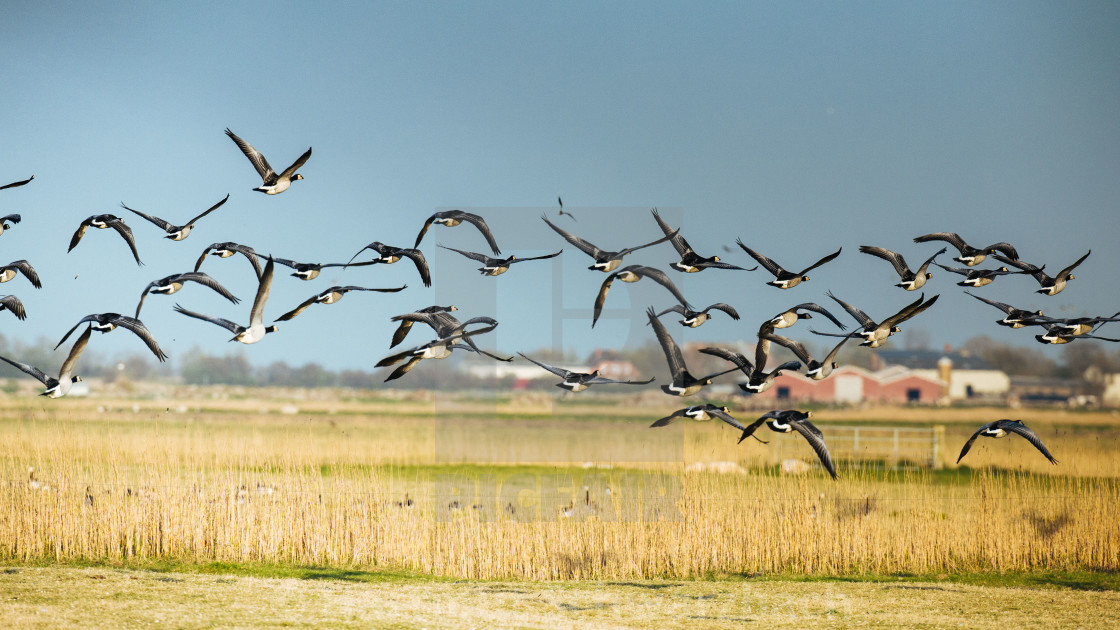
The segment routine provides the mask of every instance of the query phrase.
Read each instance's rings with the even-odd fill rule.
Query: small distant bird
[[[701,378],[696,378],[690,374],[684,361],[682,352],[658,318],[654,309],[650,306],[647,310],[647,316],[664,353],[671,372],[672,382],[667,385],[662,385],[661,389],[667,394],[675,396],[688,396],[699,392],[703,387],[711,384],[715,377],[735,371],[739,368],[721,371]]]
[[[725,312],[734,320],[739,320],[740,317],[737,311],[729,305],[724,303],[715,303],[699,311],[693,310],[681,305],[675,305],[656,314],[659,317],[670,312],[676,312],[684,318],[678,322],[687,327],[695,328],[703,324],[711,318],[710,311],[714,309]]]
[[[167,232],[165,237],[174,241],[180,241],[186,238],[192,230],[194,223],[201,219],[225,204],[229,197],[228,193],[225,198],[202,213],[190,220],[187,224],[179,226],[174,225],[163,219],[130,208],[122,202],[121,207],[130,211],[144,218]]]
[[[252,190],[271,195],[279,194],[287,190],[293,181],[305,179],[301,174],[295,173],[310,157],[312,152],[311,147],[285,170],[278,174],[274,171],[262,154],[227,128],[225,132],[237,145],[252,164],[262,179],[262,185]]]
[[[149,293],[165,295],[173,294],[181,290],[186,282],[194,282],[210,288],[235,304],[241,301],[214,279],[203,272],[187,272],[179,274],[173,274],[152,282],[147,285],[142,293],[135,312],[134,317],[138,318],[145,299]]]
[[[558,211],[558,216],[561,216],[565,215],[569,217],[574,221],[577,219],[571,213],[564,210],[563,205],[562,198],[558,197],[559,210]]]
[[[90,226],[100,229],[112,228],[118,232],[129,246],[138,265],[142,265],[138,255],[132,231],[120,218],[110,214],[102,214],[89,217],[82,222],[72,237],[68,250],[68,253],[75,248]]]
[[[290,275],[305,281],[313,280],[319,276],[322,269],[333,267],[344,267],[349,266],[345,263],[328,263],[324,264],[318,263],[302,263],[287,259],[281,258],[274,258],[275,262],[296,270]]]
[[[773,431],[781,433],[797,432],[804,437],[816,453],[822,464],[834,480],[838,478],[823,436],[820,430],[808,420],[812,412],[803,412],[796,410],[774,410],[763,415],[745,429],[739,442],[753,435],[756,430],[764,424]]]
[[[557,376],[563,378],[563,382],[556,384],[557,387],[573,392],[583,391],[596,384],[621,384],[642,385],[654,382],[654,378],[644,381],[616,380],[602,377],[599,370],[595,370],[590,373],[576,372],[553,366],[537,361],[519,352],[522,357]]]
[[[768,359],[770,340],[762,336],[758,341],[755,350],[755,360],[753,364],[741,353],[726,348],[714,347],[701,348],[700,353],[716,356],[732,363],[748,377],[748,382],[738,384],[741,390],[750,394],[762,393],[772,387],[777,377],[785,371],[797,370],[802,364],[798,361],[788,361],[781,364],[769,372],[764,371]]]
[[[804,311],[812,311],[823,315],[831,321],[841,330],[846,330],[846,328],[839,320],[826,309],[815,303],[809,302],[796,305],[776,315],[766,322],[760,327],[760,331],[785,328],[793,326],[796,322],[802,319],[811,319],[811,313]]]
[[[670,240],[671,236],[666,236],[646,244],[628,248],[618,251],[610,251],[602,250],[591,243],[564,230],[555,225],[542,215],[542,220],[559,235],[579,250],[592,257],[595,261],[588,269],[601,271],[607,273],[611,272],[620,266],[624,256],[641,249]]]
[[[1016,267],[1033,276],[1041,287],[1034,292],[1050,296],[1060,293],[1066,286],[1067,282],[1073,279],[1072,270],[1078,266],[1091,254],[1091,250],[1076,261],[1063,269],[1054,277],[1047,275],[1043,270],[1045,266],[1038,267],[1030,263],[997,255],[993,256],[1002,262]]]
[[[213,243],[205,249],[199,257],[194,267],[194,271],[197,272],[208,254],[216,256],[220,258],[227,258],[232,256],[236,253],[240,253],[246,257],[253,267],[256,275],[259,281],[262,274],[262,268],[257,254],[251,247],[231,242],[223,242],[221,243]]]
[[[274,325],[266,327],[263,324],[263,310],[268,299],[274,272],[274,261],[270,255],[266,264],[260,280],[257,293],[250,314],[250,322],[248,326],[243,326],[226,319],[210,316],[190,311],[176,304],[174,310],[187,316],[213,323],[227,329],[235,335],[230,341],[236,341],[246,344],[252,344],[260,341],[268,333],[276,332],[278,328]]]
[[[56,345],[55,349],[62,345],[77,328],[86,322],[90,322],[90,329],[100,331],[103,335],[119,327],[128,329],[140,338],[161,362],[165,361],[168,357],[159,346],[153,335],[140,320],[116,313],[99,313],[85,316],[66,333]]]
[[[7,230],[11,228],[13,224],[17,224],[21,222],[21,214],[10,214],[0,217],[0,234],[3,234]],[[11,220],[11,224],[7,222]]]
[[[24,305],[22,303],[16,295],[7,295],[0,298],[0,311],[7,309],[20,320],[25,320],[27,316]]]
[[[921,288],[933,274],[926,271],[928,267],[938,256],[947,251],[947,248],[943,248],[929,258],[915,271],[911,271],[902,255],[887,249],[880,247],[863,245],[858,248],[860,252],[872,255],[890,262],[901,280],[896,286],[911,291]]]
[[[967,454],[978,437],[983,436],[993,438],[1001,438],[1013,433],[1020,435],[1028,441],[1036,448],[1053,464],[1057,464],[1058,460],[1053,457],[1041,440],[1033,431],[1020,421],[1007,419],[1001,419],[983,425],[971,436],[965,444],[958,458],[957,463]]]
[[[594,305],[592,327],[594,327],[601,313],[608,292],[614,280],[618,279],[628,283],[639,282],[642,278],[647,277],[668,289],[677,300],[688,309],[693,308],[665,273],[655,268],[638,265],[631,265],[611,273],[604,281],[601,286]]]
[[[454,248],[448,247],[438,244],[439,247],[456,252],[468,258],[481,262],[484,266],[478,269],[482,275],[491,276],[496,276],[505,273],[509,268],[514,263],[553,258],[561,254],[563,250],[547,255],[524,258],[518,258],[515,256],[511,256],[501,259],[495,258],[478,253],[466,251]]]
[[[947,271],[965,276],[965,279],[957,283],[958,286],[975,287],[980,287],[985,286],[993,282],[997,277],[1005,275],[1029,273],[1025,271],[1010,271],[1006,266],[995,269],[970,269],[951,267],[935,263],[939,267]]]
[[[797,273],[789,272],[770,259],[746,246],[739,238],[737,244],[774,276],[775,280],[765,283],[781,289],[788,289],[810,279],[806,274],[810,271],[834,259],[840,255],[842,248],[831,254],[827,255],[816,262]]]
[[[59,398],[65,396],[71,389],[73,384],[82,381],[81,377],[72,373],[77,361],[88,342],[93,328],[87,328],[79,337],[71,349],[69,354],[62,364],[58,378],[51,377],[38,368],[0,356],[0,360],[4,361],[39,380],[47,388],[40,395],[50,398]]]
[[[353,291],[369,291],[390,293],[398,292],[408,287],[407,285],[394,288],[367,288],[356,286],[335,286],[328,289],[315,295],[301,303],[294,309],[278,317],[275,321],[287,321],[297,316],[313,304],[317,303],[324,304],[332,304],[341,300],[346,293]]]
[[[14,182],[1,186],[0,185],[0,190],[22,186],[27,184],[33,180],[35,176],[31,176],[30,178],[25,180]]]
[[[743,432],[748,430],[738,420],[731,416],[729,408],[725,406],[721,407],[710,403],[696,405],[677,410],[671,414],[658,420],[651,424],[650,428],[662,427],[671,424],[677,419],[686,417],[694,420],[705,421],[716,418]],[[751,435],[758,441],[765,444],[769,443]]]
[[[808,378],[819,381],[829,376],[838,365],[835,359],[839,351],[848,340],[853,337],[846,336],[833,348],[823,360],[818,361],[812,357],[803,344],[795,340],[772,333],[766,333],[765,337],[771,341],[787,348],[792,351],[805,366],[807,370],[805,374]]]
[[[29,264],[27,260],[18,260],[0,267],[0,283],[7,282],[13,279],[17,274],[17,272],[22,273],[34,287],[38,289],[42,287],[41,282],[34,268]]]
[[[431,287],[431,279],[429,267],[423,254],[419,249],[411,248],[403,248],[387,245],[380,242],[373,242],[363,248],[348,261],[347,265],[360,265],[365,263],[353,263],[354,258],[367,249],[371,249],[377,252],[378,257],[369,262],[373,264],[381,263],[386,264],[392,264],[397,262],[403,257],[409,258],[416,266],[425,287]]]
[[[829,292],[829,296],[840,304],[863,328],[846,335],[827,333],[811,330],[815,334],[826,336],[840,337],[844,336],[865,338],[860,345],[865,347],[878,348],[886,341],[889,336],[901,331],[898,325],[924,311],[934,304],[940,295],[936,295],[927,301],[924,298],[924,293],[916,300],[891,316],[878,323],[873,320],[863,311],[845,302]]]
[[[414,248],[418,248],[427,231],[433,223],[450,227],[458,226],[463,222],[471,223],[480,231],[496,256],[501,254],[494,237],[490,229],[483,218],[479,215],[459,210],[450,210],[433,213],[425,222],[415,241]]]
[[[1051,319],[1043,316],[1043,311],[1028,311],[1016,308],[1004,303],[990,300],[975,294],[965,291],[965,293],[979,300],[997,308],[1003,311],[1006,315],[1003,319],[997,320],[997,324],[1013,328],[1019,328],[1030,325],[1039,325]]]
[[[993,244],[981,249],[970,246],[957,233],[946,233],[933,233],[916,237],[912,240],[917,242],[943,241],[953,246],[960,252],[960,256],[953,258],[953,260],[971,267],[985,260],[988,255],[992,254],[996,251],[1000,251],[1014,259],[1018,259],[1018,255],[1014,247],[1010,243],[1002,242]]]
[[[687,273],[694,273],[710,268],[741,270],[748,270],[741,267],[721,262],[719,256],[703,257],[696,253],[683,237],[679,233],[679,229],[675,230],[661,218],[655,207],[651,211],[660,228],[668,238],[682,260],[669,263],[673,269]],[[750,269],[750,271],[757,270],[757,266]]]

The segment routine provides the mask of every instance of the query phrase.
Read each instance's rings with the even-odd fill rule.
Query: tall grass
[[[773,461],[774,447],[744,442],[716,423],[681,424],[659,434],[644,427],[660,412],[618,412],[629,420],[522,420],[514,418],[436,418],[421,404],[379,411],[282,415],[253,406],[197,413],[87,402],[35,401],[24,408],[8,400],[0,427],[0,562],[242,562],[400,568],[469,578],[610,579],[748,574],[934,573],[972,571],[1120,569],[1120,523],[1113,515],[1120,502],[1108,429],[1080,432],[1034,424],[1064,464],[1054,468],[1021,440],[984,441],[968,455],[975,470],[950,472],[855,469],[840,463],[840,481],[831,480],[817,467],[802,475],[783,475]],[[784,440],[782,453],[816,461],[801,438],[766,433],[765,440]],[[678,460],[650,458],[644,440],[678,444]],[[951,426],[951,444],[959,446],[975,426]],[[697,462],[729,462],[722,473],[687,468]],[[613,460],[583,463],[587,453],[614,452]],[[440,447],[440,440],[462,440],[461,448]],[[829,419],[823,411],[818,424],[827,435]],[[464,464],[472,452],[483,464]],[[514,451],[519,459],[496,459]]]

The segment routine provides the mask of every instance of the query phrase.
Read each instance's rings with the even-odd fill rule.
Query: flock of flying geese
[[[877,322],[866,313],[829,292],[828,296],[856,321],[858,328],[849,332],[838,318],[817,303],[802,302],[761,323],[753,359],[726,347],[706,347],[699,352],[727,361],[727,369],[699,377],[690,373],[680,349],[662,322],[662,317],[674,312],[683,326],[696,328],[719,312],[735,320],[741,319],[733,307],[721,302],[698,309],[689,302],[664,270],[637,264],[622,266],[624,256],[668,241],[681,259],[668,266],[681,273],[696,273],[711,269],[754,271],[721,261],[719,256],[702,256],[653,209],[652,216],[664,236],[650,242],[614,251],[602,249],[542,216],[544,223],[568,243],[594,260],[588,269],[606,274],[594,302],[592,328],[597,323],[614,280],[632,283],[647,279],[664,287],[676,303],[664,309],[648,308],[648,323],[664,353],[672,380],[660,388],[667,395],[682,397],[697,394],[718,376],[739,371],[747,379],[738,386],[749,395],[768,390],[782,372],[806,368],[805,376],[821,381],[835,370],[837,354],[847,341],[859,338],[861,347],[878,348],[900,330],[899,325],[931,307],[940,296],[925,299],[924,294],[897,312]],[[47,398],[64,397],[81,378],[74,369],[94,330],[105,333],[120,327],[135,333],[161,362],[168,357],[139,317],[148,294],[175,294],[189,282],[204,286],[236,305],[240,300],[200,268],[208,256],[226,258],[240,254],[251,264],[259,283],[246,325],[174,305],[175,312],[220,326],[234,335],[231,340],[252,345],[278,329],[275,324],[265,325],[264,315],[276,264],[291,268],[296,279],[314,280],[324,268],[392,264],[406,257],[414,264],[425,286],[431,286],[431,274],[420,245],[432,225],[454,227],[467,222],[481,233],[494,256],[438,245],[483,265],[477,271],[486,276],[502,275],[515,263],[554,258],[564,251],[529,258],[503,257],[489,226],[480,215],[458,210],[436,212],[425,221],[412,247],[397,247],[373,241],[344,263],[302,263],[269,255],[264,263],[253,248],[233,242],[214,243],[205,248],[191,270],[152,281],[142,291],[133,316],[109,312],[82,317],[60,340],[56,349],[84,324],[89,324],[75,341],[56,378],[33,366],[0,356],[3,360],[44,383]],[[1021,260],[1013,245],[1003,242],[976,249],[955,233],[934,233],[913,238],[916,243],[945,242],[960,253],[952,259],[965,267],[944,266],[935,260],[949,248],[943,247],[912,271],[901,254],[881,247],[861,246],[858,251],[889,261],[901,280],[895,286],[912,292],[922,288],[932,276],[931,265],[964,277],[957,285],[980,288],[1007,274],[1031,275],[1039,284],[1038,292],[1053,297],[1073,279],[1072,271],[1089,256],[1088,252],[1054,276],[1046,275],[1044,268]],[[436,339],[383,358],[376,367],[396,366],[385,380],[399,379],[425,359],[444,359],[457,349],[478,353],[499,361],[515,360],[480,349],[473,338],[494,330],[499,322],[483,315],[462,321],[451,315],[456,306],[433,306],[392,317],[398,325],[389,347],[402,343],[416,322],[432,328]],[[650,425],[662,428],[680,418],[699,420],[719,419],[741,431],[740,442],[751,436],[763,425],[778,433],[796,432],[806,439],[834,480],[837,474],[821,431],[808,420],[810,413],[796,410],[772,410],[745,426],[727,408],[708,403],[682,408]],[[1046,332],[1035,336],[1039,342],[1055,344],[1086,338],[1120,341],[1091,334],[1103,323],[1120,320],[1120,316],[1059,319],[966,293],[1004,312],[999,324],[1013,328],[1040,327]],[[304,177],[297,172],[311,156],[310,148],[282,172],[276,173],[262,154],[227,128],[226,133],[253,165],[263,183],[252,190],[271,195],[279,194]],[[815,314],[825,317],[842,332],[810,332],[841,339],[821,360],[813,357],[803,343],[777,333]],[[787,291],[810,279],[807,273],[839,257],[840,249],[795,272],[737,240],[737,245],[774,278],[765,284]],[[654,381],[613,380],[594,372],[580,373],[553,366],[519,353],[525,359],[563,379],[556,386],[575,393],[602,384],[646,385]],[[1019,421],[1004,419],[982,425],[966,442],[957,461],[962,460],[979,436],[998,438],[1015,433],[1025,438],[1053,463],[1058,463],[1035,433]],[[98,214],[83,220],[70,240],[68,252],[77,247],[89,228],[112,229],[124,239],[137,263],[141,263],[132,229],[118,215]],[[289,321],[314,304],[333,304],[352,291],[397,292],[406,289],[333,286],[312,296],[273,321]],[[121,204],[123,208],[159,227],[167,239],[180,242],[189,236],[195,223],[221,208],[229,195],[181,226]],[[36,288],[42,287],[36,272],[25,259],[0,267],[0,284],[22,274]],[[798,357],[766,371],[771,344],[782,345]],[[23,320],[27,313],[16,295],[0,296],[0,308]],[[0,235],[22,220],[19,213],[0,217]],[[1004,265],[993,270],[976,267],[990,256]],[[33,178],[0,186],[0,190],[27,185]],[[368,249],[377,254],[373,259],[353,262]],[[577,220],[560,202],[559,216]]]

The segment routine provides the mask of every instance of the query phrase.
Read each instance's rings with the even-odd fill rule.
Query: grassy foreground
[[[303,570],[298,577],[263,578],[232,574],[186,573],[117,568],[13,567],[0,569],[0,619],[7,628],[44,627],[274,627],[489,628],[724,628],[744,625],[769,628],[861,627],[952,628],[1114,628],[1120,626],[1120,592],[1063,587],[991,586],[947,580],[819,581],[764,580],[555,582],[434,580],[430,578],[330,570]],[[1093,588],[1116,584],[1089,576]]]
[[[247,392],[245,398],[204,389],[147,397],[46,400],[0,396],[0,564],[14,566],[252,563],[282,567],[322,566],[359,571],[404,571],[458,579],[612,581],[704,578],[743,575],[830,576],[1120,572],[1120,458],[1114,457],[1120,431],[1112,414],[1064,414],[1050,410],[1029,422],[1063,463],[1053,467],[1023,439],[986,440],[969,453],[968,468],[952,469],[955,453],[977,425],[1010,410],[889,409],[881,420],[862,410],[822,409],[815,419],[828,438],[839,438],[846,423],[895,425],[945,424],[944,469],[885,469],[864,450],[844,454],[833,440],[840,479],[828,478],[803,439],[770,434],[770,444],[736,443],[737,433],[722,423],[680,422],[663,429],[648,429],[650,421],[667,413],[665,398],[581,398],[577,401],[532,395],[487,401],[459,398],[408,401],[317,392]],[[744,419],[758,411],[735,410]]]

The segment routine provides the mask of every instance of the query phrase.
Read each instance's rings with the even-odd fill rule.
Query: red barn
[[[852,403],[868,401],[877,402],[934,404],[941,398],[943,386],[941,381],[912,371],[906,368],[894,367],[874,373],[859,367],[843,366],[833,371],[830,376],[820,381],[815,381],[795,372],[785,372],[777,378],[773,387],[765,392],[751,396],[758,400],[779,400],[797,402],[829,402]]]

